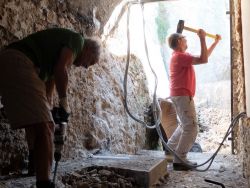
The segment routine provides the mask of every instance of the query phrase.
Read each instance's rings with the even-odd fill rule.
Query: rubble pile
[[[217,148],[223,139],[228,129],[231,122],[230,119],[230,110],[226,109],[212,108],[205,107],[200,105],[197,109],[197,115],[198,123],[200,128],[200,132],[197,137],[197,142],[201,145],[203,152],[214,152]],[[232,142],[227,139],[226,139],[221,149],[220,153],[226,154],[230,154],[231,152],[231,143]]]
[[[128,174],[126,174],[122,173],[119,169],[104,167],[90,167],[68,174],[61,178],[64,185],[65,184],[66,188],[87,188],[91,187],[96,188],[135,188],[139,187],[133,177],[129,177]]]

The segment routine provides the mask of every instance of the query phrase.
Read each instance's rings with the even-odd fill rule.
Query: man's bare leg
[[[46,122],[42,123],[33,125],[29,128],[26,129],[27,138],[28,142],[32,143],[33,142],[29,141],[33,139],[34,147],[33,149],[34,153],[34,157],[36,176],[37,184],[37,188],[41,188],[46,187],[50,188],[54,187],[52,183],[50,181],[50,176],[53,158],[53,143],[54,123],[52,122]]]

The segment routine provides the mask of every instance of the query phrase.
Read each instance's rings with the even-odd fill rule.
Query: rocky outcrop
[[[15,0],[4,0],[0,2],[0,25],[15,36],[21,38],[35,31],[50,27],[55,27],[55,26],[71,28],[75,30],[80,31],[88,35],[92,35],[94,34],[101,35],[103,30],[104,26],[108,20],[114,9],[122,0],[109,0],[108,3],[106,1],[92,0],[84,0],[86,1],[75,0],[71,1],[67,0],[59,0],[55,1],[51,0],[29,0],[25,1]]]
[[[133,153],[143,146],[145,141],[145,130],[142,125],[138,124],[128,116],[124,108],[123,101],[123,76],[125,69],[124,59],[112,56],[106,52],[104,52],[100,64],[86,71],[77,69],[73,69],[70,74],[72,74],[70,82],[69,95],[72,112],[72,117],[68,129],[67,145],[65,151],[66,155],[73,157],[71,152],[75,153],[76,151],[80,153],[85,149],[90,150],[101,149],[108,150],[114,153]],[[132,114],[133,114],[143,120],[143,112],[146,108],[149,101],[147,88],[145,80],[145,76],[142,71],[141,73],[142,67],[139,61],[134,57],[132,59],[128,82],[128,104]]]

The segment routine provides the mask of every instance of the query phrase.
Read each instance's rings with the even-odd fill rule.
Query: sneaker
[[[173,169],[176,171],[185,171],[192,170],[192,168],[187,166],[182,163],[173,163]]]
[[[190,165],[192,166],[196,166],[197,164],[197,162],[194,162],[187,160],[185,162]]]
[[[173,169],[177,171],[186,171],[191,170],[197,167],[190,167],[192,166],[196,166],[197,164],[197,162],[193,162],[186,160],[185,162],[189,165],[191,166],[187,166],[186,164],[182,163],[173,163]]]

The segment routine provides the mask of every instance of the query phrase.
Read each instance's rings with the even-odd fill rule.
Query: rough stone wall
[[[88,35],[96,34],[100,35],[104,26],[108,20],[112,12],[116,6],[121,0],[111,0],[107,1],[97,0],[86,0],[82,1],[78,0],[24,0],[2,0],[0,3],[1,10],[0,11],[0,25],[5,28],[14,35],[19,38],[21,38],[35,31],[50,27],[59,26],[63,26],[80,31]]]
[[[231,5],[232,13],[232,35],[233,33],[232,40],[232,71],[232,82],[233,88],[232,86],[233,94],[232,102],[233,104],[233,112],[232,112],[234,116],[241,112],[245,111],[244,107],[245,101],[244,96],[245,98],[244,83],[244,69],[243,58],[242,43],[241,28],[240,3],[236,0]],[[238,139],[239,135],[239,129],[235,129],[234,132],[235,140],[236,152],[239,151],[239,147],[240,143]]]
[[[66,156],[73,157],[71,153],[76,153],[81,154],[84,149],[91,150],[99,149],[108,150],[114,153],[128,153],[132,154],[144,145],[145,139],[143,135],[145,135],[145,129],[129,117],[125,111],[123,104],[123,79],[125,68],[125,59],[119,59],[105,52],[103,53],[107,55],[102,56],[101,62],[100,66],[90,68],[88,72],[82,71],[75,69],[71,71],[71,74],[77,76],[71,76],[69,92],[69,96],[71,97],[70,106],[72,110],[72,118],[69,126],[68,135],[73,135],[67,139],[67,145],[65,151]],[[133,57],[131,63],[132,67],[130,67],[128,82],[128,103],[132,113],[142,119],[143,119],[143,112],[149,103],[148,93],[145,80],[145,76],[143,72],[141,72],[142,68],[141,64]]]
[[[98,34],[100,34],[103,32],[103,28],[106,23],[110,17],[112,12],[117,5],[122,1],[120,0],[110,0],[106,1],[102,0],[83,0],[85,1],[79,0],[72,0],[74,1],[67,0],[68,4],[71,11],[81,15],[85,15],[85,18],[81,16],[85,22],[85,24],[87,27],[88,28],[92,28],[94,23],[93,22],[97,21],[99,24],[99,26],[96,26],[95,24],[94,28],[98,27]],[[84,19],[87,17],[91,18],[93,15],[97,20],[92,21],[92,19]]]
[[[231,1],[232,23],[232,58],[233,56],[232,65],[232,72],[233,94],[233,114],[234,116],[241,112],[245,111],[245,101],[244,78],[244,71],[243,56],[242,41],[241,18],[241,2],[242,1],[238,0]],[[248,180],[248,184],[250,185],[250,155],[249,157],[250,149],[250,142],[249,138],[250,134],[250,119],[245,119],[240,121],[237,129],[235,129],[235,137],[236,149],[242,158],[243,162],[244,169],[244,174]]]
[[[92,67],[87,71],[86,70],[72,67],[70,74],[68,97],[72,113],[67,132],[67,139],[63,154],[64,159],[76,157],[85,156],[90,152],[94,152],[98,150],[107,151],[115,153],[133,153],[144,146],[145,142],[145,128],[141,125],[130,118],[125,111],[123,104],[123,81],[125,65],[125,58],[113,56],[103,47],[100,64]],[[100,27],[104,25],[115,6],[119,1],[117,0],[110,0],[109,2],[96,0],[80,1],[66,1],[60,0],[56,1],[48,0],[4,0],[0,2],[0,49],[9,43],[22,38],[36,31],[52,27],[63,27],[72,29],[82,33],[88,36],[101,34],[97,21],[93,16],[100,19]],[[0,174],[5,174],[10,171],[20,169],[23,161],[27,158],[27,147],[23,130],[17,131],[13,131],[9,129],[9,125],[0,122]],[[146,78],[141,64],[136,57],[132,57],[129,71],[128,82],[128,101],[131,112],[137,117],[143,120],[143,113],[149,103],[149,94],[146,85]],[[93,15],[93,7],[97,12]],[[57,103],[57,99],[55,99],[55,104]]]

